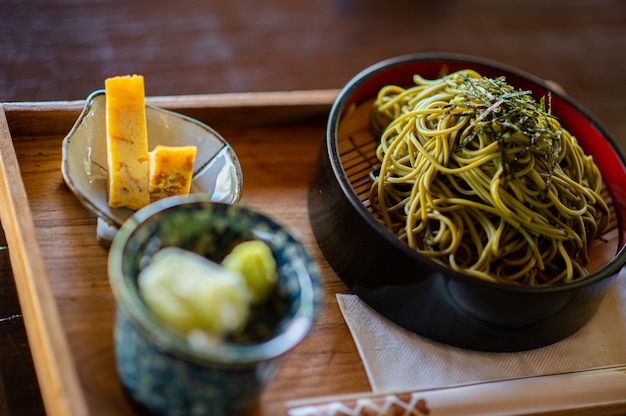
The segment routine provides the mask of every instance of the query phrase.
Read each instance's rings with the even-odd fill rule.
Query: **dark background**
[[[101,88],[105,77],[130,73],[142,73],[146,78],[146,94],[152,96],[254,91],[339,88],[354,74],[377,61],[396,55],[418,52],[455,52],[475,55],[500,61],[561,84],[573,98],[591,111],[620,142],[626,144],[626,122],[622,114],[626,109],[626,2],[615,0],[584,1],[494,0],[461,1],[457,0],[255,0],[178,0],[164,2],[141,0],[3,0],[0,6],[0,101],[72,100],[85,98],[91,91]]]
[[[615,0],[584,1],[418,0],[262,0],[252,1],[180,0],[163,2],[142,0],[4,0],[0,6],[0,101],[72,100],[85,98],[91,91],[102,87],[104,77],[129,73],[142,73],[146,78],[146,94],[151,95],[171,95],[253,91],[338,88],[358,71],[384,58],[406,53],[438,51],[471,54],[497,60],[559,83],[577,100],[598,117],[615,136],[622,138],[626,135],[626,128],[621,115],[626,109],[626,2]]]

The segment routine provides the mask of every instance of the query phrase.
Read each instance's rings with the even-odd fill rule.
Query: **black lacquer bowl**
[[[330,112],[326,133],[309,191],[309,212],[312,228],[322,252],[333,269],[355,294],[384,316],[402,327],[433,340],[464,348],[488,351],[519,351],[542,347],[566,338],[587,323],[597,310],[605,294],[626,261],[626,157],[615,141],[585,109],[549,83],[511,67],[487,60],[454,54],[417,54],[392,58],[369,67],[353,77],[341,91]],[[368,174],[376,159],[374,154],[377,143],[338,140],[338,127],[344,113],[349,107],[374,97],[380,88],[388,84],[409,85],[415,72],[429,79],[466,68],[475,70],[487,77],[505,76],[509,84],[531,92],[538,98],[551,94],[552,112],[577,139],[586,152],[593,156],[601,171],[606,185],[605,196],[611,207],[613,216],[611,236],[596,243],[592,256],[605,258],[588,278],[578,282],[550,287],[525,287],[491,283],[454,271],[431,260],[411,249],[383,226],[370,210],[368,201],[370,184]]]

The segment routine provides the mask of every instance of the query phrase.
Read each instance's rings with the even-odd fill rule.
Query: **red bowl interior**
[[[558,118],[562,126],[575,136],[586,153],[592,155],[602,174],[605,183],[613,200],[618,221],[619,233],[618,253],[626,244],[626,168],[626,158],[621,149],[610,135],[589,112],[565,94],[552,87],[546,82],[532,75],[496,62],[461,56],[449,55],[442,57],[433,54],[432,58],[423,58],[418,61],[412,61],[409,55],[406,60],[396,58],[392,65],[384,61],[367,69],[364,77],[355,76],[356,84],[346,85],[346,90],[352,89],[350,99],[346,104],[345,108],[354,103],[358,103],[374,96],[384,85],[393,84],[407,86],[411,84],[413,75],[417,73],[428,79],[438,78],[446,74],[465,69],[472,69],[487,77],[505,76],[508,83],[520,89],[530,90],[536,99],[550,95],[552,114]],[[388,67],[382,71],[376,71],[377,66]]]
[[[545,346],[569,336],[591,319],[606,292],[626,262],[626,157],[612,137],[587,111],[556,87],[538,78],[502,64],[480,58],[446,54],[417,54],[392,58],[369,67],[352,78],[341,91],[330,112],[326,134],[308,194],[309,217],[314,235],[323,254],[337,274],[355,294],[388,319],[403,327],[428,338],[459,347],[489,351],[518,351]],[[537,100],[550,94],[552,112],[588,153],[593,156],[604,178],[617,219],[617,233],[611,232],[611,241],[592,276],[569,284],[538,287],[503,285],[474,278],[435,262],[412,249],[383,226],[361,200],[359,179],[363,169],[358,158],[367,159],[362,155],[355,156],[345,145],[341,153],[337,135],[342,113],[357,104],[374,97],[382,87],[392,83],[406,87],[412,85],[414,73],[432,79],[463,69],[473,69],[485,76],[494,77],[505,76],[511,85],[532,92]],[[352,186],[352,177],[357,178],[357,188]]]

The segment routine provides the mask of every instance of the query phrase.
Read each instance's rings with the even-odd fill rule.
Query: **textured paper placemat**
[[[626,364],[626,272],[623,268],[614,284],[609,290],[598,311],[591,321],[580,330],[564,340],[546,347],[523,352],[507,353],[496,353],[465,350],[435,342],[408,331],[394,324],[369,307],[354,294],[337,294],[339,305],[362,358],[373,392],[403,391],[449,387],[489,381],[557,374],[608,367]]]

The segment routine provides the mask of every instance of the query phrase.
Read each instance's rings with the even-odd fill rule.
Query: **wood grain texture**
[[[4,230],[0,230],[0,299],[0,358],[0,415],[5,416],[20,414],[26,409],[36,415],[43,412],[43,402],[41,397],[35,372],[31,357],[30,347],[27,341],[24,320],[21,310],[13,276]]]
[[[59,318],[56,302],[48,280],[47,268],[42,257],[28,198],[20,174],[20,169],[4,112],[0,106],[0,202],[2,222],[6,233],[9,255],[21,306],[27,312],[24,316],[24,320],[30,342],[34,350],[33,358],[38,378],[42,384],[49,387],[42,389],[43,397],[46,409],[50,414],[81,414],[87,411],[77,380],[75,367],[63,333],[63,325]],[[40,280],[33,280],[36,275]]]
[[[303,2],[286,0],[259,0],[254,2],[207,0],[183,0],[156,3],[146,0],[3,0],[0,16],[0,101],[77,100],[102,87],[104,77],[129,73],[145,74],[147,95],[164,96],[233,92],[338,89],[360,70],[380,60],[400,54],[437,51],[465,53],[497,60],[559,83],[578,101],[596,115],[622,144],[626,145],[626,121],[621,115],[626,105],[626,84],[622,81],[626,63],[626,2],[619,0],[560,0],[547,2],[522,0],[433,1],[415,0],[316,0]]]
[[[61,254],[73,252],[58,236],[84,241],[86,262],[62,265],[60,260],[53,265],[74,278],[67,281],[58,277],[49,282],[53,296],[70,290],[75,293],[55,302],[61,317],[82,313],[86,320],[68,320],[69,347],[90,365],[76,375],[81,387],[92,370],[99,384],[88,388],[89,395],[119,397],[118,387],[106,381],[112,370],[106,368],[112,359],[106,345],[80,349],[91,337],[108,331],[111,324],[101,321],[95,307],[106,309],[112,301],[101,276],[92,276],[88,261],[102,264],[102,253],[94,240],[93,219],[68,196],[58,174],[58,143],[72,126],[88,93],[103,87],[104,77],[129,73],[142,73],[146,78],[147,95],[158,105],[171,105],[228,133],[250,165],[267,170],[252,189],[244,188],[244,200],[295,217],[290,221],[307,226],[302,213],[294,213],[290,207],[275,204],[268,189],[285,198],[298,198],[296,183],[276,191],[271,182],[281,175],[279,168],[257,160],[251,150],[264,151],[262,143],[274,133],[264,119],[273,119],[284,128],[296,125],[306,141],[321,133],[330,98],[356,73],[375,62],[396,55],[419,52],[452,52],[470,54],[501,61],[560,84],[573,98],[595,115],[622,147],[626,149],[626,83],[622,80],[626,67],[626,2],[619,0],[561,0],[546,2],[522,0],[433,1],[321,0],[301,2],[286,0],[260,0],[253,3],[211,0],[179,0],[175,2],[154,2],[146,0],[5,0],[0,15],[0,100],[4,105],[9,130],[0,122],[0,136],[15,135],[20,167],[29,172],[28,199],[33,198],[33,213],[39,222],[53,221],[45,236]],[[0,345],[1,377],[7,414],[41,414],[43,410],[24,327],[28,320],[10,293],[15,287],[9,287],[0,309],[0,323],[9,327]],[[309,367],[298,360],[288,363],[263,399],[258,412],[274,411],[283,398],[291,398],[290,387],[299,372],[308,375],[316,383],[306,384],[302,394],[322,392],[321,369],[330,366],[361,367],[353,350],[313,355],[313,345],[304,343],[301,349],[314,365]],[[325,317],[319,322],[339,327],[316,335],[328,346],[352,342],[342,325]],[[349,376],[336,375],[329,389],[341,384],[340,391],[367,389],[363,378],[355,386]],[[0,189],[0,211],[19,201],[12,186]],[[2,264],[0,280],[14,286],[10,265]],[[94,309],[85,308],[79,298],[86,292],[93,296]],[[20,175],[6,171],[8,183],[19,183]],[[341,283],[330,281],[328,290],[341,290]],[[248,92],[269,92],[262,100]],[[329,314],[337,312],[331,296]],[[108,386],[104,393],[97,392],[101,384]],[[15,259],[16,272],[24,271]],[[302,94],[301,90],[318,91],[314,94]],[[49,196],[56,202],[47,207]],[[2,225],[14,235],[8,223]],[[304,106],[303,95],[310,99]]]
[[[80,392],[66,391],[71,396],[78,395],[83,397],[90,414],[133,414],[135,409],[124,396],[117,378],[112,345],[114,302],[110,291],[106,269],[107,250],[98,244],[95,237],[96,220],[78,201],[65,185],[60,172],[62,135],[53,134],[37,136],[14,135],[13,142],[32,217],[33,231],[40,248],[45,274],[19,274],[34,284],[49,285],[53,298],[52,303],[58,310],[60,326],[42,317],[36,317],[45,325],[53,324],[67,340],[67,351],[73,360],[65,365],[77,372]],[[336,302],[335,293],[347,290],[325,262],[316,245],[309,225],[306,204],[307,187],[324,133],[324,123],[263,125],[272,119],[258,111],[259,127],[231,128],[219,130],[233,147],[239,158],[245,179],[242,202],[270,214],[299,234],[322,268],[325,295],[323,312],[310,336],[287,357],[277,377],[264,394],[256,412],[271,415],[282,413],[285,401],[291,398],[370,390],[352,339],[343,321]],[[59,383],[55,376],[44,374],[40,378],[46,404],[59,400],[48,395],[47,390]],[[47,368],[50,363],[38,361],[37,354],[48,348],[34,337],[31,341],[37,367]],[[331,103],[327,100],[317,117],[320,121]],[[49,406],[50,414],[83,414],[75,411],[58,412]],[[23,304],[25,316],[29,316],[34,305]],[[165,105],[175,109],[180,103],[174,100]],[[259,94],[257,104],[263,101],[264,94]],[[308,101],[303,103],[303,109],[311,105]],[[28,245],[22,245],[25,256]],[[33,112],[27,112],[28,117],[33,118]]]
[[[191,95],[168,97],[146,97],[146,103],[178,112],[200,120],[216,128],[236,126],[242,128],[248,126],[323,122],[328,114],[330,103],[337,97],[338,89],[322,90],[278,92],[234,93]],[[26,102],[8,102],[3,105],[10,131],[15,135],[34,136],[55,134],[64,135],[68,133],[76,121],[85,105],[85,99],[68,101]]]
[[[6,121],[0,120],[2,143],[0,206],[11,208],[0,211],[6,227],[24,318],[47,413],[69,415],[132,415],[141,413],[124,394],[117,378],[112,336],[114,315],[114,302],[106,273],[107,250],[96,242],[96,219],[78,201],[64,183],[60,171],[62,134],[33,134],[24,117],[40,125],[53,114],[62,114],[63,103],[37,109],[26,105],[23,113],[13,108],[10,119],[16,129],[11,138]],[[317,399],[328,396],[368,394],[370,389],[360,357],[338,307],[335,295],[348,290],[327,264],[317,246],[310,228],[306,203],[308,186],[325,129],[324,121],[334,93],[325,93],[326,101],[307,97],[301,92],[302,102],[293,101],[293,94],[284,94],[297,114],[307,114],[308,123],[283,123],[285,114],[274,110],[283,100],[273,93],[266,110],[262,104],[267,98],[266,93],[249,93],[241,109],[256,108],[244,127],[226,126],[219,130],[238,155],[245,179],[241,203],[266,212],[298,234],[321,267],[324,293],[324,308],[310,335],[288,355],[252,413],[256,415],[284,414],[288,403],[306,398]],[[220,112],[210,96],[206,96],[207,110],[198,102],[194,106],[201,120],[209,121]],[[190,108],[183,100],[163,97],[160,104],[173,110]],[[600,410],[618,411],[621,406],[610,405],[604,408],[583,409],[576,414],[593,414]],[[31,414],[42,409],[32,404],[21,408]],[[222,111],[240,111],[233,103]],[[219,100],[232,103],[237,102],[222,95]],[[28,390],[37,391],[37,385],[30,385]]]

